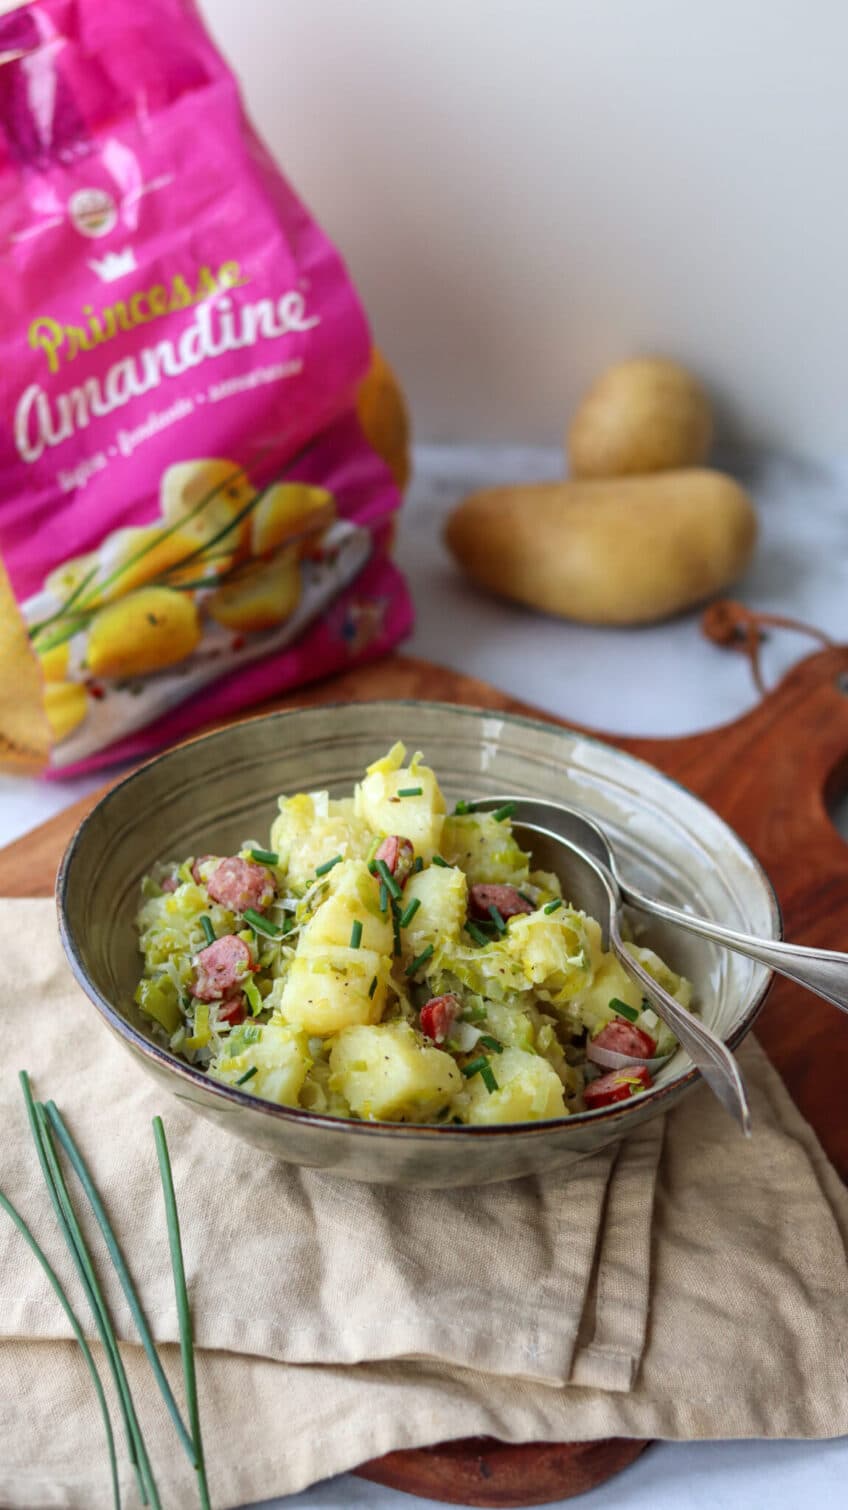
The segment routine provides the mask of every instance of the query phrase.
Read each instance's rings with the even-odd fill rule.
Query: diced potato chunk
[[[395,834],[410,839],[418,855],[428,861],[438,850],[444,821],[445,804],[433,770],[420,763],[420,756],[415,755],[408,767],[403,764],[406,749],[398,743],[389,754],[370,766],[365,777],[355,790],[355,811],[375,832],[386,835]],[[399,791],[419,789],[420,795],[399,797]]]
[[[617,1015],[615,1008],[610,1006],[610,1001],[615,998],[638,1010],[641,1004],[642,994],[640,987],[632,981],[614,955],[609,952],[604,955],[588,990],[578,999],[575,1029],[585,1025],[592,1037]]]
[[[467,1081],[465,1093],[455,1105],[463,1120],[479,1123],[503,1123],[543,1120],[567,1115],[561,1081],[552,1067],[543,1057],[509,1046],[499,1055],[491,1056],[490,1064],[499,1088],[490,1093],[480,1075],[475,1075]]]
[[[449,1104],[462,1086],[462,1077],[450,1055],[439,1049],[425,1045],[407,1022],[395,1022],[369,1027],[349,1027],[340,1034],[331,1051],[330,1062],[333,1078],[355,1114],[369,1120],[428,1121]]]
[[[452,864],[461,867],[467,876],[469,885],[480,883],[510,883],[520,887],[527,879],[529,866],[528,856],[522,852],[514,838],[508,821],[497,822],[493,814],[449,815],[444,822],[441,853]]]
[[[267,1023],[258,1028],[259,1037],[230,1058],[225,1048],[208,1070],[212,1077],[233,1085],[249,1070],[255,1068],[257,1072],[244,1087],[251,1093],[281,1105],[296,1106],[305,1079],[312,1062],[307,1045],[307,1035],[273,1023]]]
[[[313,949],[323,944],[349,946],[355,921],[362,923],[361,946],[379,954],[392,954],[393,932],[389,911],[381,912],[379,905],[379,887],[363,860],[349,860],[339,864],[327,875],[331,893],[319,906],[301,936],[301,948]]]
[[[301,1028],[311,1035],[328,1038],[350,1025],[379,1023],[385,1006],[389,961],[374,951],[334,946],[312,949],[300,947],[289,969],[280,1000],[279,1015],[287,1024]]]
[[[404,888],[402,906],[406,909],[415,898],[421,903],[407,928],[402,930],[402,950],[405,958],[413,958],[429,945],[437,946],[457,939],[466,917],[467,905],[467,883],[462,871],[455,868],[432,866],[410,876]]]
[[[271,829],[271,849],[279,855],[281,867],[286,868],[290,885],[298,891],[304,890],[314,881],[316,869],[339,853],[345,859],[366,859],[372,844],[373,836],[366,823],[353,814],[351,802],[330,801],[326,792],[315,792],[280,799],[280,812]]]

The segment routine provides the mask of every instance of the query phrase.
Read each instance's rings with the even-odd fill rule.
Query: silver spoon
[[[552,831],[565,843],[590,854],[612,872],[623,900],[631,906],[675,924],[754,960],[801,985],[848,1013],[848,954],[761,938],[727,928],[658,900],[650,898],[622,879],[611,846],[602,829],[595,821],[576,809],[543,799],[495,797],[474,803],[476,809],[486,811],[514,800],[523,810],[528,822],[539,822]]]
[[[595,840],[595,853],[589,853],[551,825],[539,821],[539,808],[548,810],[540,816],[555,819],[560,811],[557,805],[509,796],[475,801],[474,810],[483,811],[513,803],[512,829],[518,840],[531,852],[538,868],[549,869],[559,877],[571,901],[599,921],[605,948],[611,948],[629,976],[636,982],[664,1022],[671,1029],[725,1109],[733,1116],[746,1136],[751,1136],[750,1113],[744,1086],[736,1061],[727,1046],[704,1024],[684,1008],[650,976],[624,946],[619,925],[623,897],[617,880],[608,863],[598,856],[598,838],[604,839],[599,830]]]

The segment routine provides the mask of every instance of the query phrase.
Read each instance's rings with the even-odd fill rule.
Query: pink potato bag
[[[0,562],[0,749],[11,757],[44,749],[49,774],[65,774],[145,753],[217,717],[389,649],[411,627],[411,607],[405,583],[387,555],[399,493],[388,469],[364,438],[353,405],[372,350],[365,316],[342,260],[282,176],[245,118],[234,77],[211,43],[191,0],[36,0],[0,15]],[[37,688],[37,712],[23,722],[26,686]]]

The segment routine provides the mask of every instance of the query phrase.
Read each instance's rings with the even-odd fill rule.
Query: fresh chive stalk
[[[388,889],[384,881],[381,880],[379,894],[379,908],[382,913],[386,912],[388,907],[389,895]]]
[[[384,859],[377,859],[376,864],[377,870],[391,897],[396,900],[400,898],[401,894],[401,889]]]
[[[46,1114],[88,1200],[101,1231],[110,1257],[117,1274],[155,1378],[181,1443],[193,1467],[196,1463],[193,1443],[179,1411],[171,1388],[160,1362],[153,1339],[136,1290],[117,1241],[115,1234],[86,1165],[54,1101],[48,1101],[45,1107]]]
[[[556,898],[544,905],[543,912],[546,914],[552,914],[563,906],[562,899]]]
[[[503,1044],[491,1036],[483,1033],[478,1041],[484,1047],[495,1053],[499,1054],[503,1052]]]
[[[640,1011],[632,1007],[617,997],[613,997],[609,1001],[608,1005],[610,1010],[614,1011],[617,1015],[626,1019],[632,1022],[636,1021],[640,1015]]]
[[[416,897],[411,900],[406,908],[402,913],[399,920],[400,926],[404,928],[408,927],[421,905],[420,899]]]
[[[362,922],[357,918],[353,923],[351,931],[350,942],[351,949],[359,949],[361,945],[363,926]]]
[[[122,1510],[113,1430],[103,1387],[95,1362],[79,1321],[56,1274],[42,1249],[23,1219],[5,1195],[0,1190],[0,1206],[10,1218],[38,1261],[63,1309],[82,1353],[96,1392],[106,1434],[112,1482],[113,1503],[116,1510]]]
[[[283,936],[283,930],[275,924],[251,908],[247,908],[242,915],[255,932],[275,941]]]
[[[516,802],[508,802],[493,812],[493,818],[499,823],[504,821],[512,816],[516,810]]]
[[[158,1116],[152,1119],[164,1197],[179,1321],[181,1352],[191,1434],[194,1445],[198,1479],[198,1489],[202,1510],[211,1510],[207,1483],[198,1404],[191,1319],[186,1283],[178,1214],[169,1154],[162,1120]]]
[[[82,1235],[66,1194],[62,1189],[64,1183],[45,1126],[38,1113],[26,1071],[20,1071],[19,1076],[31,1132],[43,1177],[59,1228],[68,1248],[87,1300],[113,1379],[123,1415],[129,1457],[136,1474],[139,1491],[143,1504],[152,1503],[155,1510],[159,1503],[143,1444],[122,1361],[118,1352],[114,1334]]]
[[[342,860],[342,854],[337,854],[316,868],[315,873],[316,877],[321,877],[328,873]]]
[[[488,1062],[480,1069],[480,1075],[482,1080],[486,1087],[489,1094],[493,1094],[499,1088],[498,1083],[490,1064]]]
[[[423,787],[418,786],[401,789],[398,789],[396,795],[401,798],[415,797],[423,795]]]
[[[486,1056],[480,1056],[461,1066],[461,1073],[466,1078],[470,1078],[479,1073],[488,1063]]]
[[[254,861],[271,866],[277,866],[279,863],[279,856],[277,853],[261,849],[251,849],[249,853]]]
[[[201,927],[205,936],[207,945],[210,945],[216,941],[216,934],[211,920],[207,914],[202,914],[199,919]]]
[[[439,854],[434,854],[432,858],[432,864],[442,868],[449,868],[449,862]]]
[[[239,1086],[243,1085],[253,1078],[258,1072],[258,1067],[254,1065],[246,1071],[236,1080],[235,1085]]]
[[[413,976],[421,966],[427,962],[434,952],[434,946],[430,943],[406,968],[405,974],[409,977]]]
[[[489,915],[499,934],[505,934],[507,930],[505,921],[496,904],[492,903],[488,908]]]
[[[87,1297],[97,1331],[109,1362],[125,1419],[131,1459],[137,1466],[137,1475],[143,1502],[151,1504],[151,1510],[161,1510],[158,1492],[113,1325],[91,1257],[76,1216],[52,1140],[44,1106],[37,1104],[35,1109],[52,1183],[51,1196],[59,1223]]]

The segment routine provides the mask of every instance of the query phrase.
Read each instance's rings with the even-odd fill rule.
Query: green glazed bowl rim
[[[571,735],[614,756],[632,767],[647,770],[714,814],[732,836],[759,878],[769,901],[774,939],[783,939],[782,912],[772,884],[757,856],[728,823],[685,785],[648,762],[585,730],[550,720],[460,703],[408,698],[324,703],[258,714],[193,737],[161,751],[110,787],[76,828],[66,848],[57,873],[55,892],[60,940],[75,980],[112,1030],[146,1058],[174,1076],[216,1098],[277,1120],[373,1138],[529,1138],[560,1129],[588,1126],[610,1126],[627,1119],[633,1107],[632,1101],[542,1121],[493,1124],[444,1124],[369,1122],[275,1104],[211,1077],[140,1033],[105,997],[86,971],[67,920],[66,900],[77,846],[91,823],[127,788],[144,780],[150,770],[193,744],[224,740],[234,729],[260,722],[288,722],[317,709],[329,713],[356,707],[382,712],[424,708],[485,718],[497,717],[507,723],[551,734]],[[742,1018],[724,1041],[732,1051],[748,1035],[763,1006],[774,976],[769,971]],[[659,1103],[702,1077],[694,1067],[639,1096],[640,1106],[651,1100],[659,1113],[663,1108]]]

